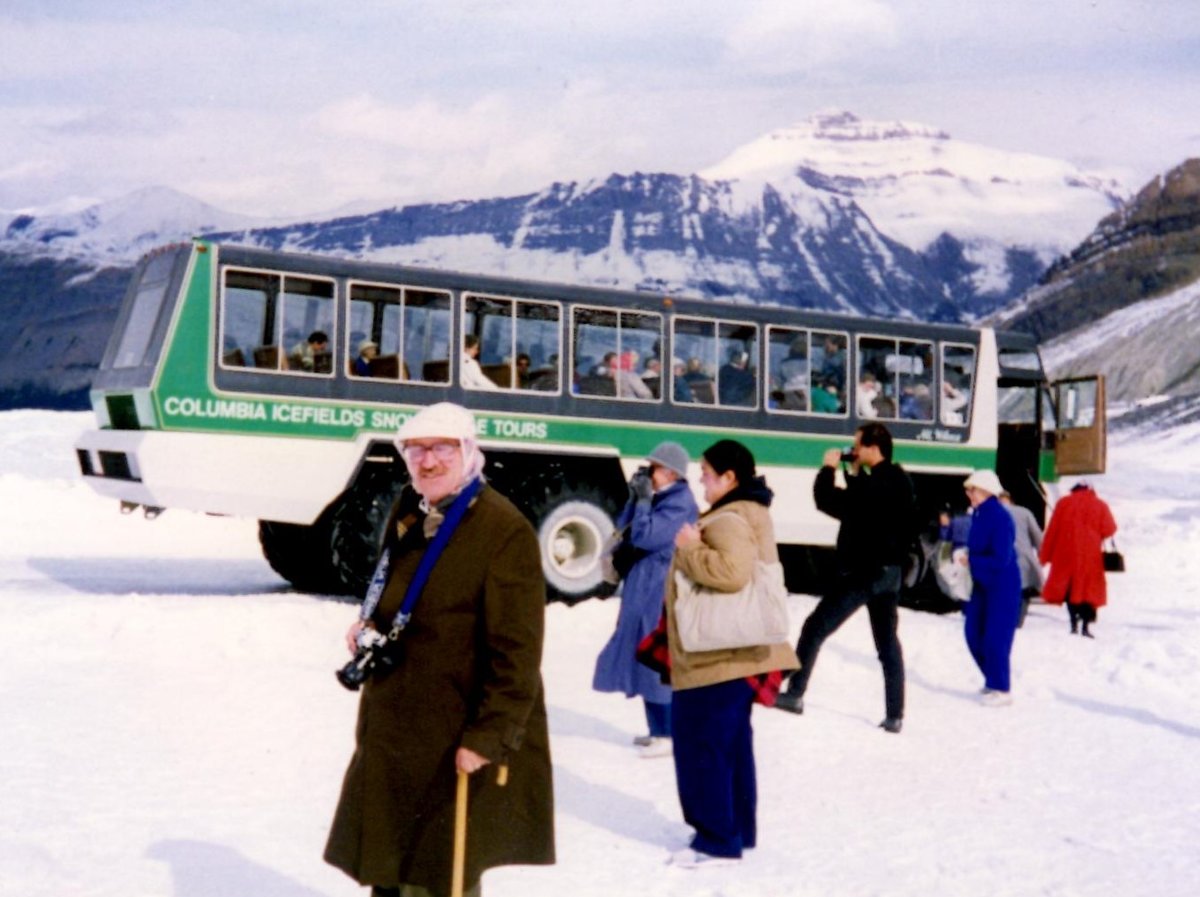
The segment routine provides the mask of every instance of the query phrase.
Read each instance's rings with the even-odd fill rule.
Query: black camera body
[[[336,672],[337,679],[348,690],[357,691],[368,678],[394,666],[396,658],[394,650],[395,642],[383,634],[370,627],[365,627],[359,632],[356,642],[358,647],[353,659]]]
[[[840,461],[844,463],[853,463],[856,457],[855,452],[853,447],[847,447],[842,450],[840,457]]]

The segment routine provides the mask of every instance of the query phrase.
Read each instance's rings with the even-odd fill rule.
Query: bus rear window
[[[113,368],[134,368],[144,364],[152,335],[170,285],[175,253],[164,253],[152,258],[145,267],[113,361]]]

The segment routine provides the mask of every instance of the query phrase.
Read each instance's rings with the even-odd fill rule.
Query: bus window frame
[[[404,377],[403,372],[407,359],[404,352],[406,323],[405,316],[409,291],[443,296],[446,300],[449,329],[447,354],[454,350],[454,291],[445,288],[406,283],[375,281],[353,278],[347,280],[345,309],[346,331],[345,337],[346,353],[345,369],[348,380],[355,383],[365,382],[441,389],[445,390],[452,386],[448,366],[446,381],[429,380],[410,376]],[[355,286],[399,292],[400,321],[398,339],[398,368],[400,375],[396,378],[358,375],[353,370],[353,364],[357,359],[358,353],[350,343],[351,310],[355,300],[353,294]],[[371,333],[366,337],[377,342]]]
[[[937,397],[935,422],[937,426],[963,428],[969,432],[976,403],[978,384],[979,349],[976,345],[950,340],[938,340],[938,369],[936,374]],[[946,348],[964,349],[970,352],[972,362],[969,377],[969,384],[966,393],[966,405],[961,409],[943,409],[943,388],[946,366]],[[944,410],[959,410],[963,419],[957,423],[947,421],[944,416]]]
[[[660,348],[660,378],[661,376],[661,348],[663,344],[665,320],[670,316],[661,311],[638,308],[624,308],[615,306],[595,305],[584,302],[570,302],[569,321],[565,338],[570,345],[570,365],[569,370],[574,388],[574,377],[578,364],[575,320],[577,311],[599,312],[609,315],[615,315],[617,323],[616,328],[617,334],[616,351],[618,358],[625,350],[622,345],[622,332],[626,329],[623,320],[626,315],[657,318],[658,324],[658,344]],[[644,406],[662,405],[665,390],[660,388],[660,393],[658,397],[644,398],[633,395],[622,395],[615,387],[616,382],[614,377],[614,395],[605,395],[578,391],[572,388],[570,394],[572,399],[581,399],[633,403]],[[597,364],[604,359],[597,359]],[[637,377],[641,373],[634,372]]]
[[[512,385],[508,387],[497,385],[495,390],[475,389],[458,384],[460,388],[470,392],[498,392],[508,394],[535,394],[546,398],[562,395],[562,357],[564,301],[556,299],[537,299],[529,297],[471,290],[462,290],[459,295],[460,302],[459,321],[460,336],[458,341],[460,368],[462,359],[462,343],[468,332],[466,326],[468,300],[475,298],[497,302],[507,302],[512,304],[510,343],[508,350],[509,380]],[[556,328],[559,345],[558,353],[557,390],[538,390],[520,387],[518,373],[516,368],[518,327],[517,303],[552,307],[557,311]]]
[[[676,322],[683,321],[712,324],[714,332],[713,339],[717,349],[715,375],[711,378],[714,402],[676,402],[674,398],[674,373],[672,364],[670,397],[672,403],[680,407],[694,407],[711,409],[715,411],[734,411],[744,413],[756,413],[762,410],[761,401],[766,380],[763,376],[763,332],[758,322],[739,319],[685,313],[670,315],[670,329],[672,358],[677,349]],[[749,353],[750,361],[757,362],[754,387],[752,394],[754,400],[751,405],[723,404],[720,399],[720,369],[725,365],[722,361],[722,325],[751,328],[755,332],[755,352]],[[686,368],[687,358],[684,362]]]
[[[259,374],[296,376],[309,379],[328,380],[337,377],[338,362],[337,355],[340,293],[338,280],[334,277],[304,272],[230,265],[220,265],[219,294],[216,310],[218,316],[217,339],[217,364],[222,371],[249,372]],[[224,350],[226,317],[227,276],[230,271],[275,278],[277,288],[267,296],[268,309],[266,319],[271,321],[280,367],[270,368],[249,365],[239,366],[226,364]],[[290,279],[327,283],[332,287],[330,299],[333,312],[329,336],[330,365],[328,371],[306,371],[287,368],[288,347],[283,344],[283,313],[286,281]],[[262,343],[260,347],[270,347],[271,343]]]

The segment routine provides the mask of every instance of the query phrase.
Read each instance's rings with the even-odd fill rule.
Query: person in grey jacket
[[[1006,489],[998,497],[1013,518],[1016,531],[1015,542],[1018,563],[1021,575],[1022,601],[1017,627],[1022,627],[1031,599],[1040,594],[1043,581],[1042,569],[1038,556],[1043,537],[1043,531],[1032,511],[1025,507],[1014,503],[1010,494]]]
[[[663,612],[665,583],[675,549],[675,537],[683,525],[697,522],[698,508],[687,481],[689,459],[685,448],[670,441],[659,444],[647,457],[648,468],[641,468],[630,480],[630,499],[616,521],[618,530],[628,527],[627,538],[639,555],[624,579],[616,628],[597,659],[592,687],[599,692],[616,692],[643,699],[649,734],[635,737],[641,758],[668,756],[672,753],[671,728],[672,689],[661,681],[660,675],[637,661],[635,652],[641,640],[654,630]]]

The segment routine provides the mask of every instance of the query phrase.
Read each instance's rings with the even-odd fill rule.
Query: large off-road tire
[[[365,594],[379,557],[384,539],[384,530],[394,503],[408,478],[392,463],[368,463],[350,488],[335,500],[330,511],[329,551],[332,565],[344,592],[361,599]]]
[[[270,521],[259,521],[259,538],[264,556],[273,569],[300,591],[327,594],[343,594],[346,590],[333,565],[329,549],[329,517],[324,513],[313,525],[303,525]]]
[[[604,581],[599,561],[602,548],[614,529],[614,517],[617,511],[599,490],[589,487],[574,487],[564,482],[546,488],[543,496],[530,504],[528,510],[537,533],[547,587],[548,599],[573,604],[590,597],[611,595],[615,587]]]

